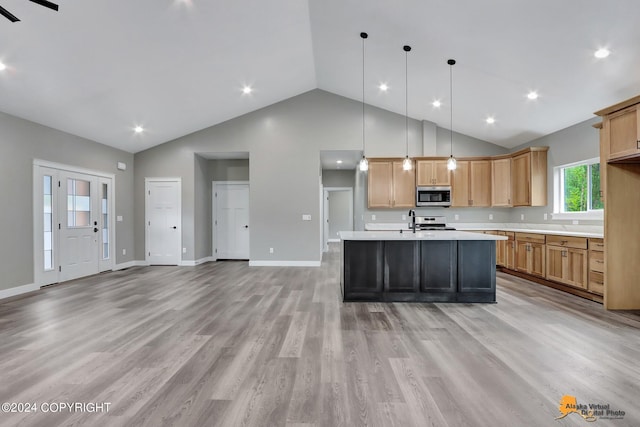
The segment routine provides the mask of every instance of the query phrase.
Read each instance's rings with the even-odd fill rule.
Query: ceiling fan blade
[[[59,7],[58,5],[46,0],[30,0],[30,1],[45,7],[49,8],[53,10],[58,11]]]
[[[21,20],[17,18],[17,17],[9,12],[1,6],[0,7],[0,14],[7,18],[8,19],[12,22],[17,22]]]

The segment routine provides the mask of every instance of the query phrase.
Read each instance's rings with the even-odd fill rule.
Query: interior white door
[[[215,192],[216,204],[216,223],[213,225],[216,227],[217,255],[217,259],[249,259],[250,255],[249,203],[249,184],[217,184]]]
[[[181,185],[180,181],[163,181],[147,180],[146,184],[147,246],[147,261],[152,265],[179,265],[181,258]]]
[[[58,210],[59,246],[60,271],[59,281],[66,281],[98,273],[100,264],[99,259],[100,250],[99,201],[98,178],[90,175],[61,171],[59,175],[59,201],[66,201],[59,204]]]

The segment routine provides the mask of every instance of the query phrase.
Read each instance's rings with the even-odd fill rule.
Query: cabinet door
[[[387,208],[392,206],[392,181],[393,177],[392,170],[392,162],[369,162],[368,181],[368,208]]]
[[[513,206],[526,206],[531,204],[530,191],[530,176],[531,172],[530,168],[531,160],[530,153],[525,153],[512,158],[512,198]]]
[[[491,206],[500,206],[507,207],[511,206],[511,159],[509,158],[503,159],[493,160],[491,164],[491,199],[492,197]]]
[[[506,240],[505,261],[505,267],[509,269],[515,270],[515,241],[513,240],[508,240],[507,242]]]
[[[458,161],[456,170],[452,171],[452,206],[457,207],[464,207],[469,206],[469,161]]]
[[[638,123],[640,115],[640,105],[635,105],[618,112],[613,113],[605,119],[609,135],[609,159],[614,159],[640,153],[640,139]]]
[[[383,269],[384,279],[384,292],[407,292],[414,294],[418,289],[420,274],[420,248],[419,241],[391,241],[384,241],[384,265]]]
[[[567,261],[566,283],[575,286],[587,289],[587,251],[583,249],[568,248],[565,252],[565,257]]]
[[[434,162],[426,160],[420,160],[416,162],[416,167],[417,173],[416,178],[416,186],[423,186],[434,185]]]
[[[393,180],[392,206],[396,208],[411,208],[415,207],[416,199],[415,192],[416,190],[415,167],[408,171],[403,170],[402,161],[393,162]]]
[[[542,244],[530,243],[530,274],[539,276],[544,278],[545,274],[545,258],[546,260],[545,247],[546,245]]]
[[[499,240],[497,241],[496,242],[496,265],[499,266],[505,266],[505,262],[506,246],[507,241],[503,240]]]
[[[547,257],[546,262],[546,278],[553,281],[564,282],[564,272],[567,268],[566,263],[567,258],[563,255],[566,249],[560,246],[547,245],[546,253]]]
[[[435,185],[447,185],[445,186],[451,185],[451,180],[450,176],[451,174],[447,167],[447,161],[433,161],[433,176]]]
[[[526,272],[530,272],[529,261],[530,258],[529,253],[530,247],[528,242],[522,241],[516,241],[515,247],[515,269],[519,271]]]
[[[470,180],[469,184],[470,192],[470,205],[476,207],[487,207],[491,205],[491,162],[488,160],[482,160],[478,161],[470,161]]]

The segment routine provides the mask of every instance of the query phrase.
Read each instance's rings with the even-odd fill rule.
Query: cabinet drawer
[[[589,290],[595,293],[602,294],[604,293],[604,277],[603,273],[592,271],[589,272],[589,277],[588,290]]]
[[[519,232],[515,233],[515,240],[536,243],[540,243],[544,244],[545,242],[545,235],[541,234],[529,233],[517,233]]]
[[[590,251],[589,268],[592,271],[604,273],[604,252]]]
[[[571,236],[547,235],[546,242],[548,245],[552,245],[572,248],[581,249],[587,249],[587,238]]]
[[[597,251],[602,252],[604,251],[604,241],[603,239],[595,238],[589,238],[588,241],[589,249],[593,251]]]

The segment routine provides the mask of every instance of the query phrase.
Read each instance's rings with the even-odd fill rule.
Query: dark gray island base
[[[341,281],[344,301],[417,302],[496,303],[496,249],[495,240],[343,240]]]

